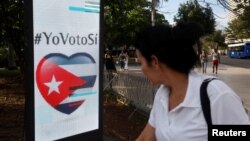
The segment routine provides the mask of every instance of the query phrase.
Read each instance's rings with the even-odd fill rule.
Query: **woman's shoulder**
[[[231,87],[228,86],[224,81],[217,78],[216,79],[210,82],[207,87],[208,94],[211,100],[211,101],[226,98],[224,97],[229,97],[233,98],[240,99],[240,98]]]
[[[208,93],[210,96],[211,97],[219,97],[227,93],[229,93],[231,95],[236,95],[234,91],[233,92],[232,88],[227,85],[224,81],[217,77],[208,75],[202,74],[195,72],[191,72],[190,75],[192,78],[196,80],[196,85],[200,84],[201,87],[202,82],[203,82],[208,79],[214,79],[208,83],[207,88]]]
[[[214,125],[215,124],[249,124],[249,118],[243,106],[241,97],[234,92],[234,90],[229,87],[226,83],[221,80],[216,79],[218,80],[213,80],[208,86],[207,90],[210,101],[211,107],[211,111]]]

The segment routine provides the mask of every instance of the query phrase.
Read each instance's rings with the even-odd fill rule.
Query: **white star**
[[[44,84],[47,85],[49,88],[48,96],[49,95],[54,91],[58,93],[59,95],[60,93],[58,88],[59,86],[63,81],[56,81],[56,79],[54,75],[53,74],[52,80],[49,82]]]

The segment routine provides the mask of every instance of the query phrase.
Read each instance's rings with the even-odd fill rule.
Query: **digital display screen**
[[[48,141],[60,139],[79,134],[99,129],[99,58],[100,49],[99,44],[100,12],[100,0],[33,0],[33,31],[34,35],[33,40],[34,50],[34,107],[35,139],[37,141]]]

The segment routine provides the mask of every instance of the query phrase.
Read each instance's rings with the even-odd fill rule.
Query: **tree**
[[[147,2],[147,0],[125,1],[120,0],[114,1],[112,1],[106,0],[104,4],[104,27],[105,25],[104,34],[104,43],[105,47],[111,47],[109,46],[115,47],[124,45],[128,45],[132,44],[136,32],[140,31],[143,27],[148,26],[152,23],[151,22],[150,2]],[[168,24],[163,15],[157,13],[156,16],[156,24]]]
[[[241,6],[237,7],[239,8],[240,7],[244,9],[242,14],[239,14],[238,18],[236,19],[235,19],[229,23],[228,24],[228,28],[226,28],[227,33],[234,36],[235,39],[242,40],[248,38],[250,38],[250,17],[249,19],[250,15],[250,5],[248,5],[243,7]]]
[[[218,46],[222,48],[226,48],[227,46],[225,43],[225,36],[221,30],[216,30],[212,35],[212,37],[213,41],[217,43]]]
[[[152,0],[151,11],[151,20],[152,24],[151,22],[152,26],[154,26],[156,22],[156,6],[158,6],[160,2],[160,0]],[[167,1],[169,0],[165,0],[163,1]]]
[[[216,49],[214,48],[221,50],[224,54],[224,52],[227,48],[227,45],[225,43],[225,34],[222,34],[224,33],[220,30],[216,30],[213,34],[208,35],[204,37],[202,43],[203,41],[203,47],[207,52],[211,52],[211,49]]]
[[[174,21],[178,24],[178,23],[189,22],[196,22],[200,24],[204,28],[205,34],[210,34],[214,32],[215,30],[215,19],[213,15],[212,8],[208,5],[210,4],[206,4],[206,7],[202,7],[198,2],[197,0],[190,0],[185,3],[180,5],[177,15],[174,17]]]
[[[234,35],[232,36],[236,39],[241,39],[239,40],[246,38],[247,38],[246,29],[244,28],[244,24],[242,20],[238,18],[239,19],[236,19],[232,21],[229,23],[228,24],[228,28],[226,28],[226,32],[231,35]]]
[[[242,28],[246,31],[243,31],[243,35],[244,33],[246,38],[250,38],[250,17],[249,19],[250,15],[250,2],[249,0],[249,5],[248,5],[244,7],[244,11],[242,15],[239,16],[239,18],[242,22]]]
[[[236,8],[235,8],[231,10],[236,11],[234,12],[238,15],[242,15],[242,11],[245,11],[243,10],[250,6],[250,0],[233,0],[236,4]]]
[[[24,65],[20,65],[24,63],[24,55],[22,50],[24,49],[24,22],[24,0],[4,0],[0,2],[0,14],[1,19],[0,30],[1,35],[0,38],[1,45],[0,47],[8,47],[9,49],[9,55],[14,55],[10,51],[14,49],[15,53],[17,57],[18,64],[19,64],[21,68],[21,72],[23,72],[22,70],[24,69]],[[10,68],[15,67],[12,61],[16,61],[14,60],[10,60],[14,58],[9,59],[9,66]]]

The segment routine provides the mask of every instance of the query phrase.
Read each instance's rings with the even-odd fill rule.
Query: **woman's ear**
[[[152,55],[151,58],[152,61],[151,62],[152,67],[157,68],[159,68],[159,64],[160,66],[159,62],[158,57],[154,55]]]

